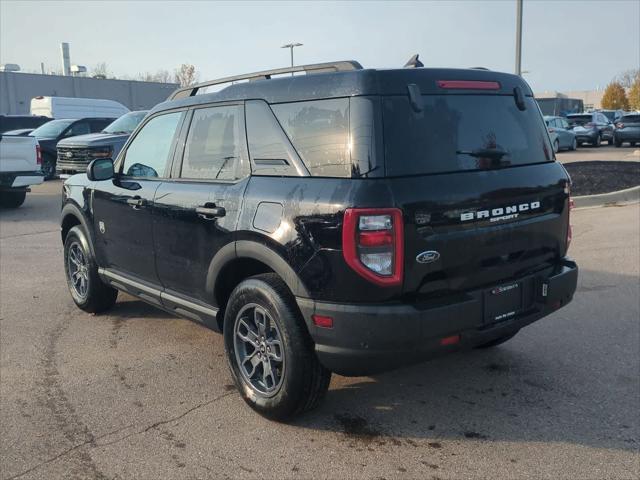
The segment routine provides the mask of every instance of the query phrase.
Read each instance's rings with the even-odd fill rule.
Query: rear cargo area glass
[[[487,95],[422,95],[423,109],[418,113],[411,107],[408,96],[388,96],[383,99],[383,113],[386,175],[394,176],[493,169],[552,161],[553,157],[545,125],[534,99],[527,97],[525,111],[518,110],[513,96]]]

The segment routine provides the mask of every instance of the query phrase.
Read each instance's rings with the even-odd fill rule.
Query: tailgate
[[[565,254],[568,223],[568,195],[566,188],[568,177],[559,163],[552,162],[540,164],[485,171],[473,171],[436,175],[428,175],[389,179],[396,203],[403,210],[405,221],[405,264],[404,293],[425,297],[448,295],[479,287],[488,286],[519,277],[548,265]]]
[[[37,153],[36,151],[37,141],[34,137],[26,136],[0,136],[0,172],[34,172],[39,170],[37,163]]]

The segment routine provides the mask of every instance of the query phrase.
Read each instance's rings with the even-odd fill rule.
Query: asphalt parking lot
[[[375,377],[349,378],[334,376],[327,399],[319,409],[286,426],[268,421],[248,410],[233,387],[224,361],[222,337],[196,324],[166,314],[123,294],[109,315],[91,316],[75,308],[65,286],[58,224],[60,181],[52,181],[35,188],[21,209],[0,212],[0,423],[0,475],[1,479],[82,478],[110,479],[209,478],[460,478],[637,479],[640,475],[640,345],[639,266],[640,210],[638,205],[580,210],[573,212],[574,236],[571,252],[581,267],[580,287],[572,304],[523,331],[511,341],[495,349],[458,354]]]

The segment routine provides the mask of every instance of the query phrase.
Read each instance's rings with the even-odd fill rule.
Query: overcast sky
[[[366,67],[401,67],[411,55],[418,53],[425,66],[467,67],[482,66],[501,71],[514,72],[516,0],[441,2],[236,2],[231,3],[151,1],[73,2],[44,1],[40,2],[0,0],[0,63],[18,63],[25,70],[40,70],[41,61],[47,70],[61,69],[59,42],[70,42],[71,62],[93,68],[98,62],[106,62],[110,72],[118,76],[174,69],[182,63],[192,63],[200,73],[200,80],[289,65],[289,52],[279,48],[283,43],[300,42],[305,45],[295,50],[295,63],[311,63],[342,59],[356,59]],[[524,0],[523,69],[531,72],[524,75],[535,91],[603,88],[620,71],[640,67],[640,0],[607,1],[603,0],[557,1]]]

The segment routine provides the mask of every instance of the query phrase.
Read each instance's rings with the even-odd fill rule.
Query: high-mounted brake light
[[[438,80],[437,83],[438,87],[445,89],[464,89],[487,90],[500,90],[500,83],[493,81],[479,81],[457,80]]]
[[[404,237],[403,230],[402,212],[397,208],[365,209],[354,208],[345,210],[342,236],[343,256],[348,265],[360,275],[366,279],[380,286],[393,286],[402,284],[403,272]]]
[[[36,159],[37,165],[41,165],[42,163],[42,155],[41,148],[39,144],[37,144],[36,147]]]

